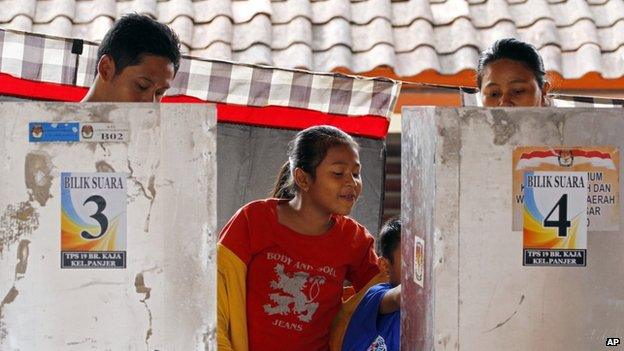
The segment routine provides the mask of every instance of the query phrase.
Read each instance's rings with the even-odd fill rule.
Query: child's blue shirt
[[[399,351],[400,343],[400,311],[395,312],[383,315],[379,314],[379,307],[383,297],[389,290],[393,288],[388,282],[371,287],[362,299],[352,316],[344,336],[342,351]]]

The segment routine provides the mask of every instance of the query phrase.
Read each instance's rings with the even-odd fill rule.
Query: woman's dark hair
[[[394,264],[393,259],[393,253],[397,247],[400,247],[401,237],[401,223],[400,218],[396,217],[387,221],[382,228],[380,232],[378,244],[378,249],[381,256],[389,260],[391,264]]]
[[[174,67],[174,73],[177,73],[180,63],[180,43],[178,37],[175,32],[165,25],[160,23],[145,15],[141,15],[135,13],[125,15],[118,20],[106,34],[98,48],[97,59],[98,63],[102,56],[106,54],[112,57],[115,67],[115,73],[120,74],[126,67],[140,64],[145,55],[152,55],[164,57],[170,60]]]
[[[541,90],[547,81],[546,74],[542,58],[536,48],[531,44],[512,38],[506,38],[495,41],[489,48],[481,52],[477,70],[477,87],[481,88],[483,72],[489,64],[500,59],[509,59],[520,62],[532,71]]]
[[[300,168],[314,178],[316,174],[316,169],[325,157],[329,149],[332,147],[344,145],[350,146],[358,150],[359,146],[353,138],[339,129],[331,126],[323,125],[308,128],[299,132],[289,144],[288,151],[288,160],[282,167],[279,173],[271,196],[277,198],[293,199],[298,190],[292,176],[295,169]]]

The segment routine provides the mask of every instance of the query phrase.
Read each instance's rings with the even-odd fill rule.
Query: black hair
[[[164,57],[170,60],[174,66],[174,74],[177,73],[180,63],[180,43],[177,35],[169,27],[154,20],[148,16],[134,13],[125,15],[118,20],[106,34],[101,43],[98,49],[97,62],[99,62],[102,56],[106,54],[112,57],[115,67],[116,75],[120,74],[126,67],[139,64],[145,55],[152,55]]]
[[[541,90],[547,82],[546,73],[542,59],[537,49],[531,44],[512,38],[504,38],[496,41],[488,48],[481,52],[477,70],[477,87],[481,88],[483,72],[489,64],[500,59],[509,59],[520,62],[532,71]]]
[[[316,169],[325,157],[329,149],[336,146],[347,145],[352,147],[358,151],[359,145],[351,136],[337,128],[326,125],[320,125],[308,128],[299,132],[294,139],[290,141],[288,149],[288,160],[281,168],[279,173],[271,196],[276,198],[293,199],[298,190],[293,178],[293,173],[296,168],[301,169],[314,178],[316,175]]]
[[[401,222],[400,218],[396,217],[387,221],[383,226],[380,232],[378,243],[378,250],[381,256],[389,260],[391,264],[394,264],[393,259],[393,254],[396,249],[400,247],[401,237]]]

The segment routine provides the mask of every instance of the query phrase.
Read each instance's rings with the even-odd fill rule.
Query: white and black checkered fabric
[[[288,70],[265,66],[251,65],[183,56],[179,69],[168,95],[183,95],[195,97],[206,101],[259,107],[276,106],[300,108],[334,114],[358,116],[371,115],[387,117],[391,116],[400,91],[400,82],[385,78],[364,78],[331,73],[316,73],[300,70]],[[97,43],[0,29],[0,72],[22,79],[83,87],[89,87],[95,78],[97,54]]]
[[[582,107],[605,108],[619,108],[624,107],[624,100],[620,99],[615,99],[580,96],[556,95],[552,95],[550,98],[553,107]],[[473,106],[482,107],[481,97],[479,93],[473,90],[462,90],[462,106],[468,107]]]

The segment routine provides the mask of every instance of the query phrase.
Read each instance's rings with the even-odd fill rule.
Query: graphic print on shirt
[[[381,336],[377,336],[377,337],[367,350],[368,351],[387,351],[387,346],[385,342],[385,339]]]
[[[296,315],[300,321],[309,323],[319,306],[319,302],[314,302],[319,295],[321,286],[325,283],[325,277],[321,276],[310,276],[309,272],[299,271],[289,274],[285,272],[283,264],[277,263],[273,269],[277,276],[277,280],[271,281],[270,286],[274,292],[268,295],[271,303],[263,305],[264,311],[269,315],[290,315],[288,314]]]

